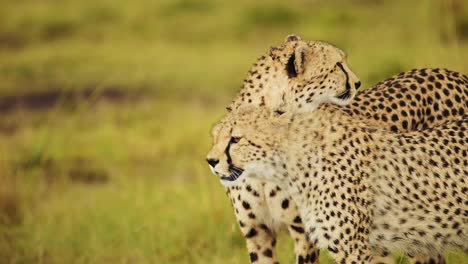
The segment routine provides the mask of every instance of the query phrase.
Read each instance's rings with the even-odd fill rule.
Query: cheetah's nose
[[[358,89],[359,89],[360,85],[361,87],[361,82],[359,81],[355,83],[355,88]]]
[[[213,159],[207,159],[208,164],[214,168],[219,162],[219,160]]]

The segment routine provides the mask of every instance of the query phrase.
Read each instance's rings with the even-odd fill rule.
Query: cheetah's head
[[[346,55],[343,51],[328,43],[319,41],[304,41],[296,35],[289,35],[282,46],[271,48],[267,54],[259,58],[249,72],[240,91],[231,104],[227,109],[231,111],[245,105],[265,106],[270,109],[277,110],[282,112],[287,111],[291,108],[300,112],[313,111],[323,102],[330,102],[340,105],[346,105],[353,99],[360,84],[358,77],[351,71],[347,64]]]
[[[222,184],[226,186],[231,186],[237,184],[244,177],[256,177],[261,174],[263,180],[277,180],[277,177],[286,177],[281,174],[283,163],[280,158],[281,143],[286,131],[291,117],[286,114],[280,114],[272,112],[265,108],[259,108],[250,106],[240,108],[228,114],[212,129],[213,145],[207,156],[207,160],[211,169],[214,174],[219,176]]]

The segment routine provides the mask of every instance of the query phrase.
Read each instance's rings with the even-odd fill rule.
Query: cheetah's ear
[[[287,36],[286,37],[284,42],[296,41],[300,41],[301,39],[301,37],[297,35],[293,34],[291,34]]]
[[[299,43],[292,54],[291,55],[287,63],[286,68],[289,78],[294,78],[301,74],[305,71],[305,66],[306,54],[310,52],[312,52],[306,43]]]

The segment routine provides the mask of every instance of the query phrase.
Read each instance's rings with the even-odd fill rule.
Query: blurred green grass
[[[324,1],[281,1],[255,2],[244,0],[229,2],[217,0],[105,1],[1,0],[0,16],[0,98],[21,98],[50,91],[68,92],[93,91],[91,96],[72,101],[59,99],[57,104],[39,108],[32,102],[19,104],[0,113],[0,261],[5,263],[247,263],[247,254],[231,208],[222,188],[205,164],[204,157],[210,146],[209,129],[219,118],[242,82],[251,64],[271,46],[280,44],[287,34],[296,33],[307,39],[321,39],[335,44],[348,53],[350,66],[368,87],[398,72],[419,67],[445,67],[466,73],[468,57],[468,5],[449,7],[461,1],[386,1],[382,0]],[[293,258],[292,243],[283,236],[278,245],[281,261],[289,264]],[[123,100],[104,96],[104,90],[117,90],[126,95],[139,94],[135,99]],[[460,253],[447,253],[451,263],[468,263],[467,257]]]

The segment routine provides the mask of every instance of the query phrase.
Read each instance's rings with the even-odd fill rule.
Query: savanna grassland
[[[367,87],[396,73],[418,67],[444,67],[468,73],[468,4],[463,1],[421,0],[284,1],[158,0],[127,1],[18,0],[12,1],[0,0],[0,263],[247,263],[247,254],[230,205],[219,182],[210,172],[204,158],[211,143],[208,130],[224,114],[224,108],[237,91],[251,64],[271,46],[280,44],[288,33],[300,34],[304,39],[326,40],[347,51],[350,66]],[[293,263],[292,243],[283,235],[278,246],[282,263]],[[463,253],[447,252],[448,263],[468,263]]]

